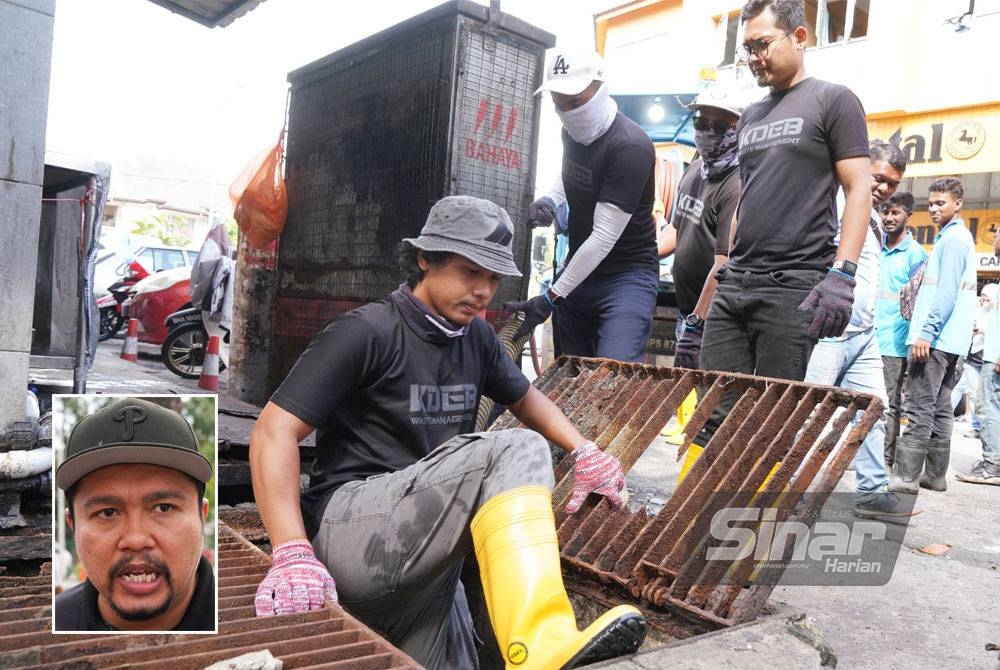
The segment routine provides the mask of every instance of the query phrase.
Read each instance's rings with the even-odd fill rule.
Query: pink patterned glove
[[[267,616],[303,612],[323,607],[327,599],[337,603],[335,582],[324,564],[317,560],[311,544],[305,540],[295,540],[278,545],[272,549],[272,565],[258,588],[255,598],[256,616]]]
[[[600,450],[594,442],[587,442],[575,449],[572,453],[575,462],[574,479],[574,489],[570,500],[564,510],[569,514],[576,513],[590,493],[596,493],[605,496],[614,509],[622,509],[628,501],[628,495],[624,480],[624,473],[620,461],[615,457]]]

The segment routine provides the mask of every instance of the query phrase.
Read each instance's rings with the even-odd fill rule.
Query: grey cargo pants
[[[493,497],[514,488],[531,485],[554,486],[549,443],[537,433],[522,428],[503,431],[460,435],[444,443],[427,456],[403,470],[345,484],[334,493],[326,507],[320,529],[312,542],[319,559],[327,565],[334,577],[341,605],[427,668],[478,668],[476,640],[463,587],[459,579],[464,558],[474,550],[468,525],[481,505]]]

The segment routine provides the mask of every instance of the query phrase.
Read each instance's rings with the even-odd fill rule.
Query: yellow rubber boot
[[[687,450],[678,475],[676,484],[680,485],[704,450],[704,448],[696,444],[692,443]]]
[[[583,631],[577,629],[575,614],[564,588],[550,491],[544,486],[527,486],[513,489],[490,499],[477,512],[470,525],[489,615],[507,668],[549,670],[572,668],[636,652],[645,636],[645,622],[638,609],[624,604],[609,610]]]
[[[676,485],[680,485],[691,469],[703,452],[704,448],[696,444],[692,443],[687,450],[677,478]],[[779,460],[771,469],[758,489],[758,493],[763,490],[774,476],[781,463]]]
[[[685,398],[679,406],[676,413],[676,421],[670,424],[661,431],[661,435],[665,437],[667,442],[673,444],[682,444],[684,437],[684,429],[696,409],[697,403],[697,393],[693,389]]]

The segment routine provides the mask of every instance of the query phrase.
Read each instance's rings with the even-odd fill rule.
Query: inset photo
[[[102,395],[54,395],[52,404],[55,481],[53,507],[53,633],[105,632],[120,633],[217,632],[217,486],[216,482],[217,402],[216,395],[122,396]]]

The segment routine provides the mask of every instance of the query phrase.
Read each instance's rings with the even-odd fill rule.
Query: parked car
[[[131,258],[138,261],[146,268],[153,273],[185,266],[190,268],[194,263],[198,254],[198,248],[193,249],[161,245],[159,246],[145,246],[138,248]]]
[[[123,306],[126,318],[136,318],[138,322],[138,342],[161,345],[170,330],[165,323],[167,317],[177,311],[190,305],[190,285],[191,265],[186,265],[155,273],[137,283]]]
[[[99,249],[94,271],[94,286],[95,294],[99,295],[120,279],[129,275],[137,262],[149,274],[184,266],[192,267],[197,257],[198,249],[163,245],[145,245],[138,248],[129,259],[124,259],[116,252],[106,247]],[[139,279],[145,276],[140,273]]]

